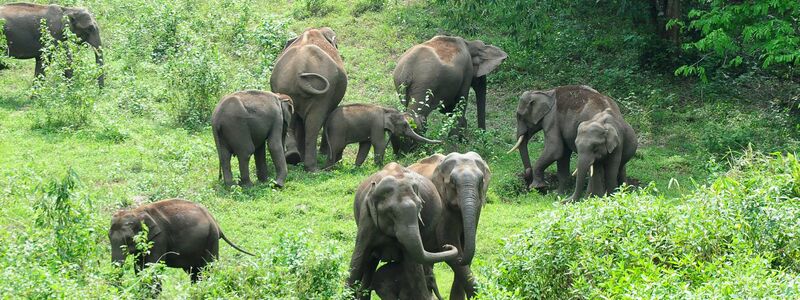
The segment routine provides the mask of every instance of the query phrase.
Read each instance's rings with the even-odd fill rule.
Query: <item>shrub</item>
[[[64,32],[66,40],[62,42],[56,41],[50,36],[45,27],[42,27],[42,44],[46,45],[42,50],[44,76],[37,77],[31,89],[31,97],[33,101],[35,127],[47,130],[76,129],[83,127],[89,124],[94,108],[94,104],[100,95],[97,79],[101,72],[94,62],[89,63],[81,59],[84,54],[93,53],[89,45],[81,44],[77,36],[67,28]],[[71,78],[67,77],[68,72],[72,74]],[[69,55],[75,59],[68,59]]]
[[[224,74],[220,65],[221,58],[216,45],[211,43],[201,37],[197,37],[192,39],[180,49],[175,57],[167,62],[165,76],[169,82],[168,97],[171,103],[173,115],[179,124],[189,128],[196,128],[208,124],[213,109],[221,96],[224,85]]]
[[[639,193],[623,192],[609,198],[597,198],[557,209],[523,234],[508,239],[502,261],[494,273],[493,280],[503,287],[495,293],[516,292],[523,298],[561,299],[566,298],[612,298],[623,296],[637,298],[731,297],[740,298],[794,298],[799,297],[800,245],[796,237],[800,230],[800,164],[796,155],[769,157],[748,152],[735,163],[727,174],[698,189],[678,203],[659,195],[650,187]]]
[[[378,12],[382,10],[385,4],[385,0],[361,0],[356,3],[351,13],[352,15],[357,17],[362,15],[368,12]]]
[[[331,5],[327,3],[327,0],[299,0],[294,3],[292,14],[294,18],[299,19],[305,19],[311,17],[323,17],[329,13],[334,9]]]

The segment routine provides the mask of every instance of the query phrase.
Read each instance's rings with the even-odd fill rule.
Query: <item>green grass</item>
[[[204,204],[214,214],[227,236],[244,248],[259,254],[255,258],[246,257],[227,246],[221,246],[219,266],[208,273],[208,282],[191,287],[188,276],[177,270],[164,270],[162,298],[169,299],[203,295],[213,297],[247,297],[263,292],[254,279],[284,266],[274,262],[286,248],[287,238],[302,235],[308,250],[334,260],[337,273],[329,280],[343,287],[356,230],[352,209],[354,190],[360,181],[380,168],[368,161],[362,168],[354,168],[355,146],[349,146],[340,165],[331,172],[305,173],[300,166],[290,166],[286,187],[278,191],[263,183],[251,189],[224,189],[218,179],[218,162],[208,125],[184,128],[172,106],[174,95],[168,68],[128,42],[136,35],[148,46],[155,44],[139,28],[131,8],[115,0],[79,2],[94,11],[102,28],[107,58],[107,86],[96,104],[91,125],[68,131],[35,129],[30,95],[33,61],[10,61],[11,68],[0,72],[0,245],[0,262],[9,262],[22,256],[20,239],[41,244],[48,239],[33,234],[44,230],[33,222],[34,204],[42,195],[41,185],[64,176],[71,167],[82,181],[75,193],[86,196],[92,204],[89,212],[96,249],[87,259],[87,276],[61,276],[59,271],[45,268],[44,279],[30,274],[29,282],[54,284],[55,295],[131,296],[131,291],[115,286],[109,276],[110,248],[105,234],[113,212],[143,195],[149,202],[177,196]],[[619,74],[604,75],[596,73],[564,79],[577,72],[568,61],[556,66],[541,66],[540,71],[566,69],[567,74],[532,75],[523,68],[528,64],[513,56],[526,49],[511,42],[501,31],[467,35],[507,46],[512,57],[490,76],[487,133],[470,131],[468,143],[456,146],[462,151],[477,150],[489,163],[493,173],[488,205],[483,209],[478,234],[478,247],[472,270],[485,279],[504,258],[504,240],[524,231],[561,208],[557,195],[525,193],[517,174],[522,169],[518,153],[504,154],[514,144],[514,112],[518,95],[526,89],[542,89],[568,83],[590,83],[620,101],[627,119],[640,134],[640,151],[628,166],[628,173],[657,195],[675,201],[720,170],[727,147],[740,147],[741,138],[728,139],[724,129],[737,128],[742,136],[757,136],[753,147],[767,151],[797,149],[797,133],[791,131],[791,119],[740,99],[705,94],[701,102],[694,83],[675,83],[652,74],[636,74],[626,85],[610,87]],[[247,33],[269,20],[287,20],[287,30],[299,34],[305,27],[330,26],[335,30],[350,82],[343,103],[367,102],[397,107],[391,75],[396,59],[409,47],[434,35],[438,20],[420,20],[418,15],[438,7],[425,1],[387,1],[383,10],[354,17],[348,1],[326,1],[332,10],[325,15],[293,20],[291,5],[279,0],[264,6],[255,1],[236,4],[249,9],[246,16],[242,10],[229,10],[228,18],[208,18],[222,13],[233,1],[218,0],[186,10],[178,33],[199,35],[218,47],[222,94],[246,88],[267,88],[269,71],[262,73],[257,43],[248,35],[242,45],[233,44],[227,33],[235,32],[236,18],[244,18]],[[183,9],[180,1],[154,4],[133,3],[146,17],[165,7]],[[446,265],[435,267],[440,289],[447,296],[452,278]],[[15,282],[0,282],[0,296],[16,295]],[[529,148],[535,160],[542,147],[540,133]],[[417,153],[398,160],[405,166],[430,153]],[[475,127],[474,95],[467,108],[471,127]],[[558,49],[536,54],[558,62]],[[329,261],[308,259],[307,266],[312,269]],[[646,87],[639,87],[638,78],[653,79]],[[304,298],[295,294],[274,295],[278,298]],[[3,272],[26,273],[16,266]],[[237,285],[241,290],[224,288]]]

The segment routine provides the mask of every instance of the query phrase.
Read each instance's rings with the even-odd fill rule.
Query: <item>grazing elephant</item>
[[[43,75],[41,35],[40,26],[40,20],[46,19],[48,30],[55,40],[61,41],[65,40],[63,33],[65,26],[69,26],[70,30],[82,41],[93,47],[95,52],[95,59],[98,66],[103,67],[103,53],[99,26],[90,12],[83,8],[64,7],[56,5],[44,5],[24,3],[13,3],[0,6],[0,18],[5,19],[4,31],[7,40],[9,57],[24,59],[36,58],[35,76]],[[104,80],[102,74],[98,79],[98,84],[102,86]],[[69,23],[65,24],[62,20],[65,15]]]
[[[114,262],[120,264],[124,262],[127,255],[137,255],[136,271],[150,264],[162,261],[167,267],[181,268],[191,276],[192,283],[199,279],[199,272],[208,263],[218,258],[219,240],[221,238],[235,249],[249,255],[253,255],[237,246],[225,237],[217,223],[207,209],[200,205],[186,200],[178,199],[169,199],[143,205],[133,209],[117,211],[113,216],[110,229],[108,234],[112,249],[112,258]],[[152,243],[152,248],[146,253],[142,253],[137,250],[133,237],[142,231],[142,223],[146,224],[148,231],[148,241]]]
[[[409,263],[429,265],[438,262],[457,259],[459,253],[453,246],[437,244],[436,237],[436,229],[443,209],[441,200],[436,189],[428,179],[396,163],[390,163],[381,170],[364,180],[357,189],[354,204],[354,215],[358,229],[356,239],[356,243],[350,262],[350,271],[347,283],[353,289],[358,281],[363,288],[370,287],[375,269],[380,261],[405,260]],[[369,299],[369,295],[359,291],[359,299]],[[413,296],[408,299],[424,299],[425,294]],[[418,278],[424,282],[424,275],[417,273]],[[426,249],[442,250],[440,252],[430,252]]]
[[[342,60],[338,52],[336,41],[336,36],[333,30],[327,27],[317,29],[308,29],[301,36],[288,40],[282,53],[276,61],[270,81],[272,91],[288,95],[293,99],[296,109],[293,115],[292,127],[286,142],[286,161],[293,164],[299,163],[302,157],[306,170],[312,172],[317,171],[317,138],[324,123],[329,115],[338,105],[344,96],[347,84],[347,79]]]
[[[333,166],[342,157],[342,153],[346,145],[358,142],[359,148],[355,165],[360,166],[365,160],[371,145],[375,152],[374,160],[376,165],[383,165],[383,158],[387,143],[385,131],[389,131],[390,135],[402,135],[424,143],[442,143],[437,140],[431,140],[419,135],[412,130],[408,120],[411,116],[394,109],[368,104],[352,104],[338,107],[329,116],[325,124],[323,134],[329,148],[326,168]]]
[[[577,148],[578,158],[577,168],[574,174],[578,176],[574,194],[569,201],[576,201],[581,198],[583,191],[585,176],[588,170],[591,180],[589,187],[591,195],[600,196],[611,193],[624,182],[626,175],[625,165],[635,154],[638,144],[636,135],[632,127],[625,121],[621,115],[608,108],[589,120],[581,123],[578,127],[575,143]]]
[[[447,155],[435,154],[419,161],[408,168],[430,179],[436,187],[441,198],[445,205],[437,231],[438,242],[455,245],[461,255],[457,260],[446,261],[453,270],[455,275],[451,289],[451,299],[463,299],[465,294],[471,298],[475,295],[476,286],[470,269],[470,265],[475,253],[477,228],[482,206],[486,201],[486,195],[491,177],[491,173],[487,163],[475,151],[464,154],[454,152]]]
[[[286,95],[254,90],[248,90],[233,93],[222,97],[212,114],[212,128],[220,165],[220,174],[227,186],[233,185],[230,161],[233,154],[238,158],[242,186],[252,186],[249,173],[249,159],[251,155],[255,156],[257,176],[259,181],[265,182],[268,178],[266,167],[266,147],[268,146],[271,158],[276,169],[276,183],[280,188],[284,185],[287,172],[283,146],[293,111],[292,99]]]
[[[444,113],[454,113],[461,98],[467,99],[470,87],[476,92],[478,127],[485,130],[486,98],[486,75],[492,71],[507,58],[507,54],[501,49],[478,40],[468,41],[460,37],[446,36],[436,36],[431,39],[408,50],[401,56],[393,73],[394,84],[399,94],[403,97],[401,101],[413,115],[417,126],[421,133],[425,132],[426,119],[432,110],[442,105],[439,110]],[[397,146],[402,144],[400,139],[394,138],[393,145],[396,151],[409,146]],[[466,119],[462,111],[462,116],[459,120],[461,129],[466,126]]]
[[[433,275],[432,269],[407,261],[395,261],[387,263],[380,267],[375,273],[370,289],[375,291],[381,300],[417,299],[414,295],[421,295],[424,297],[418,299],[432,299],[430,293],[432,290],[437,300],[443,299],[438,290]],[[427,281],[421,282],[419,274],[423,271]],[[418,291],[422,289],[426,291]]]
[[[607,108],[616,114],[620,115],[619,107],[613,99],[600,93],[588,86],[581,86],[563,86],[545,91],[527,91],[522,94],[516,112],[518,140],[509,153],[519,149],[529,189],[544,189],[546,185],[544,178],[544,169],[557,160],[557,171],[559,184],[558,193],[566,193],[569,176],[570,155],[576,151],[575,141],[579,124],[590,119]],[[528,152],[527,145],[530,138],[540,130],[544,130],[544,149],[532,169]]]

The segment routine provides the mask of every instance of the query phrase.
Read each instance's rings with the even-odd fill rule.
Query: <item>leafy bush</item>
[[[55,41],[43,25],[41,42],[44,46],[42,52],[44,75],[37,78],[34,83],[31,90],[31,97],[33,101],[35,127],[48,130],[76,129],[89,125],[94,109],[94,104],[100,95],[97,79],[101,74],[102,70],[95,65],[94,60],[90,63],[80,58],[93,51],[89,45],[80,43],[78,37],[67,28],[64,32],[66,40],[62,42]],[[68,74],[72,75],[71,79]]]
[[[299,19],[305,19],[311,17],[321,17],[326,15],[332,11],[333,7],[327,3],[327,0],[299,0],[294,3],[292,14],[294,18]]]
[[[377,12],[382,10],[385,4],[386,0],[361,0],[356,3],[351,13],[352,15],[357,17],[362,15],[368,12]]]
[[[224,85],[224,74],[220,65],[221,59],[217,46],[200,37],[193,39],[180,49],[175,57],[167,62],[165,75],[169,82],[169,98],[172,104],[173,116],[177,118],[178,123],[189,128],[195,128],[209,123],[212,111],[221,96]]]
[[[521,298],[561,299],[566,298],[611,298],[622,296],[637,298],[729,297],[740,298],[797,298],[800,294],[797,287],[800,282],[800,245],[796,237],[800,232],[800,162],[795,155],[769,157],[748,152],[732,166],[731,171],[676,203],[661,196],[651,186],[640,193],[623,192],[609,198],[597,198],[557,209],[521,235],[508,239],[502,261],[496,270],[493,280],[502,287],[492,293],[518,293]]]

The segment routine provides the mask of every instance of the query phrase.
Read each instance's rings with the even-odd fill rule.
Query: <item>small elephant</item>
[[[465,294],[470,298],[474,297],[476,287],[470,266],[475,253],[477,228],[482,206],[486,203],[486,195],[491,179],[491,172],[486,162],[475,151],[464,154],[454,152],[447,155],[435,154],[419,161],[408,168],[430,179],[435,186],[445,206],[441,220],[437,229],[437,238],[439,243],[452,244],[458,249],[461,256],[456,260],[446,262],[453,270],[455,275],[450,295],[451,299],[463,299]]]
[[[370,288],[383,300],[402,299],[415,299],[413,295],[422,295],[424,299],[432,299],[430,293],[432,291],[436,298],[434,299],[443,300],[443,298],[439,292],[433,274],[432,269],[412,262],[404,261],[393,261],[385,264],[376,271]],[[420,270],[424,273],[426,281],[424,287],[419,279]],[[417,291],[423,289],[426,291]]]
[[[168,267],[181,268],[191,276],[192,283],[199,279],[199,271],[210,262],[218,258],[219,240],[221,238],[238,251],[252,256],[254,255],[240,248],[225,237],[216,221],[205,207],[190,201],[179,199],[167,199],[126,210],[120,210],[113,215],[110,229],[108,234],[112,249],[112,258],[115,263],[122,264],[125,260],[127,255],[137,255],[136,272],[147,265],[161,261]],[[148,241],[152,243],[152,248],[146,253],[140,253],[137,249],[133,238],[142,231],[143,222],[148,228]]]
[[[458,252],[452,245],[436,244],[436,227],[440,220],[443,208],[441,200],[436,189],[428,179],[396,163],[389,163],[381,170],[364,180],[357,189],[354,204],[354,212],[357,228],[356,244],[351,258],[349,275],[347,283],[350,288],[356,289],[358,283],[365,289],[371,286],[372,278],[379,261],[404,260],[410,263],[429,265],[438,262],[453,260],[458,257]],[[358,298],[369,299],[369,294],[365,294],[362,290],[357,290]],[[413,296],[408,299],[425,299],[425,294]],[[424,283],[424,274],[417,274]],[[442,252],[430,252],[426,249],[440,250]]]
[[[462,98],[466,101],[471,87],[476,93],[478,128],[485,129],[486,101],[486,75],[491,72],[509,56],[501,49],[478,40],[470,41],[454,36],[436,36],[426,42],[414,46],[406,51],[399,59],[393,73],[394,86],[401,97],[402,104],[407,107],[407,111],[412,112],[420,134],[425,132],[427,116],[438,107],[442,113],[453,113]],[[409,141],[395,137],[392,144],[395,152],[410,148]],[[466,128],[466,118],[461,110],[462,116],[459,120],[459,128]]]
[[[578,177],[574,193],[569,201],[576,201],[581,198],[583,191],[585,176],[588,170],[591,180],[589,187],[591,195],[598,196],[611,193],[624,182],[626,175],[625,164],[634,156],[638,146],[637,137],[632,127],[625,121],[621,115],[608,108],[589,120],[581,123],[578,127],[575,143],[577,148],[578,158],[577,168],[574,174]]]
[[[614,114],[620,115],[619,107],[613,99],[598,92],[589,86],[562,86],[546,91],[527,91],[522,94],[516,111],[517,129],[518,140],[509,153],[518,149],[523,163],[528,189],[543,190],[546,186],[544,179],[544,170],[557,160],[558,192],[562,194],[566,193],[569,176],[570,155],[577,151],[575,141],[579,124],[590,119],[606,109],[610,109]],[[540,130],[544,130],[544,149],[532,168],[527,147],[529,139]]]
[[[402,135],[424,143],[441,143],[441,141],[428,139],[417,134],[411,127],[408,120],[410,116],[395,109],[367,104],[353,104],[340,106],[330,114],[325,124],[323,134],[328,145],[328,159],[326,169],[332,166],[341,159],[342,153],[346,145],[353,143],[360,143],[355,165],[360,166],[365,160],[371,145],[374,149],[375,153],[374,159],[376,165],[383,165],[383,159],[387,143],[385,131],[389,131],[390,135]]]
[[[219,158],[220,172],[226,186],[233,185],[230,161],[233,154],[238,158],[242,186],[252,186],[249,173],[249,159],[251,155],[255,156],[257,176],[259,181],[266,181],[268,177],[266,167],[266,147],[268,146],[271,157],[276,169],[276,183],[280,188],[284,185],[287,172],[287,168],[284,153],[284,142],[293,111],[292,99],[286,95],[268,92],[252,90],[246,90],[223,96],[212,115],[212,130]]]
[[[13,58],[24,59],[36,58],[35,76],[43,75],[42,47],[41,41],[40,20],[45,19],[50,33],[56,41],[64,41],[63,31],[66,25],[82,41],[92,46],[95,52],[95,59],[98,66],[103,67],[103,53],[99,26],[90,12],[83,8],[64,7],[56,5],[44,5],[25,3],[13,3],[0,6],[0,18],[5,20],[4,30],[8,46],[8,55]],[[103,86],[104,78],[102,74],[98,79],[98,85]],[[65,24],[62,18],[66,16],[69,23]]]
[[[313,172],[317,171],[317,139],[328,116],[340,103],[345,93],[347,85],[347,78],[341,57],[338,51],[335,32],[329,27],[307,29],[298,37],[288,40],[283,51],[277,59],[270,80],[271,91],[288,95],[293,99],[296,109],[286,142],[286,161],[293,164],[303,162],[306,171]]]

